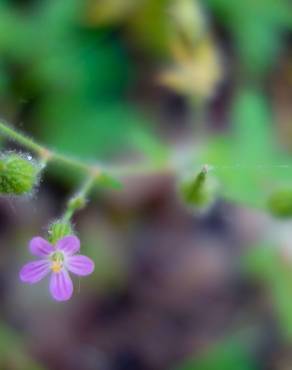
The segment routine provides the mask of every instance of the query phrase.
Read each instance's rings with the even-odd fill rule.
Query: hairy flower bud
[[[0,158],[0,194],[5,195],[17,195],[15,196],[25,195],[31,193],[36,185],[39,183],[39,176],[42,166],[29,155],[25,155],[17,153],[9,152],[1,155]]]
[[[193,208],[200,209],[207,209],[213,202],[215,198],[215,194],[216,188],[215,183],[208,175],[209,170],[208,166],[203,166],[202,170],[196,175],[189,176],[182,181],[179,188],[181,196],[185,204]]]
[[[292,188],[283,188],[276,191],[272,194],[268,200],[268,208],[273,215],[280,218],[287,218],[292,217]]]
[[[87,202],[83,195],[82,197],[78,195],[69,201],[68,206],[70,209],[79,210],[83,209],[86,205]]]
[[[48,231],[49,235],[49,241],[53,244],[55,244],[60,240],[65,237],[70,235],[74,235],[74,233],[72,225],[69,221],[57,220],[51,224]]]

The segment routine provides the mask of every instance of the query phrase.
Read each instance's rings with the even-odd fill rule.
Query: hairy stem
[[[16,142],[33,151],[37,153],[38,155],[43,156],[44,152],[46,152],[46,149],[40,145],[36,143],[31,139],[24,135],[20,133],[11,127],[1,122],[0,123],[0,133],[4,136],[11,139]]]
[[[97,166],[90,165],[82,161],[50,150],[31,139],[27,136],[19,132],[10,126],[0,121],[0,134],[22,145],[26,148],[34,152],[39,156],[40,156],[45,163],[54,161],[65,165],[70,166],[88,173],[94,174],[97,176],[101,169]]]
[[[49,149],[33,140],[27,136],[8,125],[0,121],[0,134],[14,141],[28,149],[34,152],[42,159],[43,163],[54,162],[80,170],[86,173],[90,176],[94,176],[96,178],[103,173],[108,172],[112,175],[120,177],[131,175],[135,175],[143,173],[146,174],[165,170],[169,173],[170,168],[167,168],[169,164],[162,168],[153,168],[152,164],[144,163],[121,166],[115,166],[106,168],[107,171],[97,164],[89,164],[73,157],[64,155]]]
[[[63,221],[69,222],[73,216],[75,212],[76,212],[82,209],[86,206],[87,201],[87,197],[92,189],[97,178],[95,175],[90,175],[87,179],[82,186],[78,192],[68,201],[66,210],[62,218]]]

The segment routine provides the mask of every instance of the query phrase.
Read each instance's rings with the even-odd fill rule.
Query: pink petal
[[[58,301],[65,301],[70,299],[73,293],[73,284],[68,272],[65,270],[60,271],[62,272],[56,273],[52,273],[51,279],[50,282],[50,291],[53,298]]]
[[[29,245],[29,249],[31,253],[32,254],[39,257],[45,257],[47,256],[54,251],[54,249],[52,245],[47,241],[44,239],[40,237],[36,237],[31,240]]]
[[[34,284],[40,281],[41,280],[49,273],[50,269],[49,261],[45,260],[41,260],[37,261],[34,261],[27,264],[22,268],[19,274],[20,280],[25,283]]]
[[[58,242],[55,248],[61,250],[64,252],[68,255],[72,255],[79,251],[80,247],[80,243],[79,239],[75,236],[69,236],[65,237]]]
[[[85,276],[91,274],[94,270],[95,266],[93,261],[89,258],[85,256],[81,255],[77,255],[69,258],[67,262],[67,266],[69,270],[70,271],[75,274],[81,276]]]

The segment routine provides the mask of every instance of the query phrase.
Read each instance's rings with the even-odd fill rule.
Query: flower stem
[[[20,133],[11,127],[4,123],[0,122],[0,133],[2,133],[2,135],[11,139],[31,150],[35,152],[41,156],[46,149],[40,145],[36,143],[31,139],[28,137]]]
[[[88,173],[93,173],[97,175],[100,170],[98,166],[94,165],[90,165],[80,160],[52,151],[48,149],[44,146],[37,143],[31,139],[27,136],[21,133],[10,126],[0,121],[0,134],[14,141],[39,155],[45,163],[51,161],[57,162],[65,165],[70,166]]]
[[[63,221],[68,222],[70,221],[74,214],[76,212],[82,209],[86,206],[87,201],[87,197],[92,189],[97,178],[97,176],[95,175],[90,175],[84,183],[78,192],[69,200],[67,204],[67,208],[62,218]]]
[[[147,174],[148,175],[156,172],[169,171],[169,163],[161,168],[157,168],[150,163],[141,163],[128,165],[103,167],[98,164],[90,164],[84,161],[57,152],[49,149],[33,140],[27,136],[8,125],[0,121],[0,134],[14,141],[37,154],[41,159],[44,165],[51,161],[67,167],[71,167],[75,169],[83,172],[88,176],[96,179],[106,173],[112,176],[120,178],[131,175]]]

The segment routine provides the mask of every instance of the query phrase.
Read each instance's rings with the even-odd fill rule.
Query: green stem
[[[53,161],[67,165],[83,171],[88,173],[92,173],[97,174],[100,172],[100,168],[97,166],[93,166],[86,163],[77,159],[66,156],[50,150],[43,146],[37,143],[25,135],[12,128],[12,127],[0,122],[0,133],[4,136],[22,145],[28,149],[33,151],[42,158],[44,162]]]
[[[54,152],[53,151],[51,158],[51,162],[56,161],[54,162],[60,163],[67,166],[73,167],[84,172],[91,173],[96,173],[96,174],[100,171],[100,167],[90,165],[80,160],[61,154]]]
[[[0,134],[22,145],[28,149],[34,152],[42,159],[43,163],[54,162],[67,166],[73,167],[77,170],[82,171],[90,177],[98,178],[102,174],[106,172],[101,166],[94,164],[90,164],[75,158],[70,157],[51,150],[42,145],[38,144],[27,136],[19,132],[10,126],[0,121]],[[164,171],[169,171],[169,164],[161,168],[156,168],[151,164],[140,163],[142,164],[135,164],[126,166],[112,167],[105,169],[113,176],[122,177],[131,175],[148,174]]]
[[[67,208],[62,218],[63,221],[68,222],[70,221],[74,214],[76,212],[84,208],[87,202],[87,197],[92,189],[97,178],[97,176],[96,175],[92,175],[87,178],[87,179],[82,186],[78,192],[68,201]]]
[[[18,132],[9,126],[1,122],[0,123],[0,131],[3,135],[4,136],[13,140],[31,150],[42,156],[42,155],[46,150],[45,148],[40,145],[36,143],[31,139],[24,135]]]

